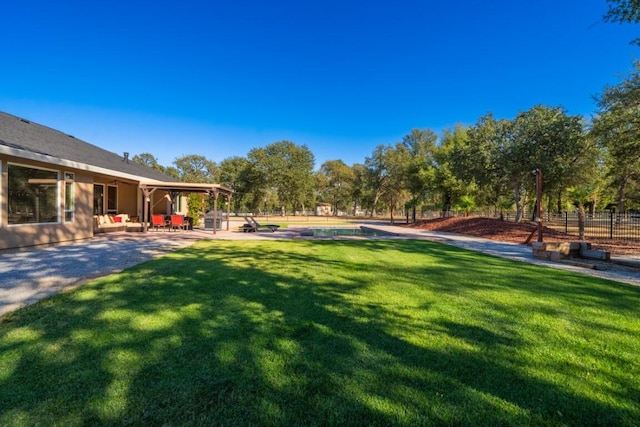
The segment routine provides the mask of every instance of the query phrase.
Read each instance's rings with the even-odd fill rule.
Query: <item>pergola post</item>
[[[156,190],[154,189],[150,190],[146,187],[140,187],[144,199],[143,202],[142,217],[143,231],[145,234],[148,230],[148,223],[147,219],[149,214],[150,198],[151,194]]]
[[[214,204],[213,225],[213,235],[217,234],[217,219],[218,213],[217,208],[217,204],[219,193],[217,190],[213,190],[212,195],[214,199]]]
[[[227,226],[226,230],[229,231],[230,229],[230,213],[231,199],[232,195],[230,194],[226,194],[227,200]]]

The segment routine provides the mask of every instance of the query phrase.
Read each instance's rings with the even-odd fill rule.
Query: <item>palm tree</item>
[[[462,212],[465,217],[469,216],[469,215],[473,210],[475,206],[475,197],[470,195],[460,196],[459,202],[456,206],[458,210]]]

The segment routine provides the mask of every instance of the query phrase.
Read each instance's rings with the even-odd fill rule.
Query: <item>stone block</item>
[[[550,258],[548,258],[552,261],[559,261],[564,259],[569,258],[569,255],[563,252],[559,251],[548,251],[550,254]]]
[[[533,251],[533,257],[553,261],[558,261],[573,257],[606,261],[610,260],[610,253],[605,251],[591,250],[591,243],[585,242],[534,242],[531,244]]]
[[[603,260],[607,261],[610,260],[610,252],[606,251],[602,251],[596,250],[587,249],[589,250],[581,250],[579,255],[583,258],[598,260]]]
[[[534,251],[534,257],[536,251],[557,252],[559,255],[548,255],[554,258],[558,257],[562,258],[566,258],[572,256],[579,256],[580,254],[581,242],[533,242],[532,247]],[[544,255],[540,253],[539,255]]]
[[[580,242],[580,251],[587,250],[591,250],[592,246],[591,243],[585,242]]]

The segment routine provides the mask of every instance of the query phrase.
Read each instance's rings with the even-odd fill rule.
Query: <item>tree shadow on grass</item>
[[[559,383],[536,377],[523,368],[520,354],[527,343],[515,325],[489,314],[462,318],[464,309],[450,315],[439,308],[437,298],[459,299],[462,305],[484,293],[517,291],[532,296],[531,282],[499,278],[489,283],[482,282],[487,269],[512,274],[520,268],[490,257],[477,257],[455,248],[423,242],[379,241],[362,246],[360,242],[304,242],[293,251],[291,244],[223,244],[216,242],[197,245],[43,302],[35,307],[20,311],[4,325],[0,337],[0,354],[4,354],[0,380],[0,423],[57,420],[62,424],[211,425],[409,425],[636,424],[640,414],[628,405],[639,398],[635,385],[622,383],[626,377],[609,379],[620,383],[619,406],[579,394]],[[424,299],[389,301],[372,298],[372,287],[386,285],[379,277],[388,278],[397,293],[416,292]],[[597,300],[620,296],[633,300],[635,294],[617,290],[609,294],[605,285],[593,295],[584,290],[583,294]],[[514,323],[523,320],[514,308],[491,305],[490,296],[482,307],[494,310],[509,309]],[[568,300],[573,292],[550,283],[541,292],[554,292]],[[425,265],[400,262],[399,256],[418,257]],[[566,367],[550,364],[548,371],[562,371]],[[476,278],[462,283],[456,280],[469,275]],[[364,252],[380,254],[367,261]],[[579,280],[568,274],[558,281]]]

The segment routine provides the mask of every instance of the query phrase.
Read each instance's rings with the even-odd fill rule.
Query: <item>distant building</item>
[[[328,203],[317,203],[316,206],[316,216],[329,216],[333,215],[332,205]]]

